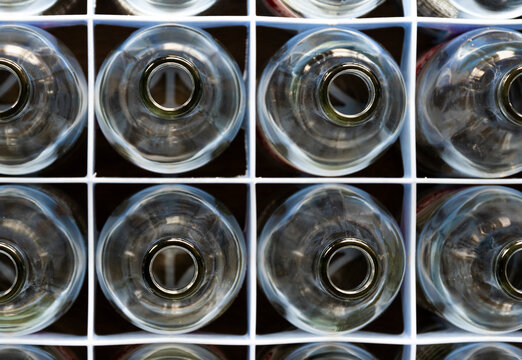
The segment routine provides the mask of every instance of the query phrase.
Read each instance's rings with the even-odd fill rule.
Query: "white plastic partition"
[[[418,29],[423,28],[463,30],[478,26],[499,25],[522,30],[522,19],[501,21],[446,19],[417,17],[416,0],[403,0],[404,17],[348,19],[343,20],[297,19],[256,16],[256,0],[248,0],[248,13],[244,16],[214,16],[179,18],[168,16],[150,18],[139,16],[100,15],[95,12],[95,0],[87,0],[87,15],[46,16],[28,16],[0,15],[0,21],[27,23],[46,28],[54,26],[82,25],[87,27],[89,102],[87,164],[86,177],[51,178],[47,177],[0,178],[1,183],[74,183],[87,185],[89,234],[88,239],[89,252],[87,324],[87,332],[85,336],[43,332],[27,336],[1,338],[0,343],[15,344],[82,346],[87,348],[88,359],[94,359],[94,347],[101,346],[152,343],[188,343],[243,346],[249,348],[249,359],[256,359],[256,347],[276,344],[330,341],[400,345],[404,346],[404,359],[415,359],[417,345],[485,341],[522,342],[522,332],[499,336],[480,336],[456,330],[418,334],[417,329],[415,271],[415,213],[418,184],[522,184],[521,177],[496,180],[421,178],[417,176],[415,149],[414,103]],[[101,25],[119,25],[137,28],[165,22],[173,22],[208,28],[234,25],[247,28],[248,37],[245,72],[249,93],[249,109],[245,123],[246,168],[243,176],[210,178],[182,177],[104,177],[99,175],[95,160],[95,135],[100,135],[95,130],[94,100],[95,64],[95,27]],[[95,197],[94,188],[99,184],[139,184],[177,183],[190,184],[233,184],[248,186],[248,203],[244,205],[247,213],[246,230],[249,251],[248,274],[246,281],[248,310],[244,315],[248,322],[248,331],[241,335],[195,333],[172,336],[165,336],[142,332],[107,335],[98,335],[95,331],[95,289],[94,255],[96,240],[96,232],[103,224],[96,224],[95,201],[104,201]],[[300,30],[326,25],[333,25],[363,30],[380,28],[399,27],[404,30],[404,40],[401,67],[406,82],[409,102],[406,123],[400,141],[404,173],[403,177],[355,177],[333,178],[297,177],[260,177],[256,171],[256,72],[257,30],[258,26]],[[257,221],[256,191],[258,184],[305,184],[311,183],[386,184],[398,184],[404,187],[402,226],[408,255],[407,270],[401,293],[404,333],[392,334],[360,331],[337,337],[312,335],[298,330],[283,333],[257,334],[256,329],[257,310],[256,247]],[[247,1],[243,0],[221,0],[226,1]]]

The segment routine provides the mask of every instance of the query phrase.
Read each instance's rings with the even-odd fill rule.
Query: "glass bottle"
[[[522,350],[512,345],[501,343],[476,343],[474,344],[465,345],[455,350],[443,359],[446,360],[487,360],[491,359],[514,360],[518,360],[522,359]]]
[[[282,345],[275,347],[263,355],[258,358],[261,360],[305,360],[317,359],[340,360],[376,360],[376,358],[365,350],[353,345],[345,343],[313,343],[299,346],[297,345]]]
[[[211,322],[226,310],[238,293],[244,279],[246,255],[243,234],[236,220],[226,208],[210,195],[198,189],[186,186],[165,186],[152,187],[141,191],[119,206],[105,224],[100,235],[97,252],[97,268],[98,280],[105,295],[121,313],[135,325],[145,330],[158,333],[180,333],[195,330]]]
[[[503,343],[474,343],[465,345],[453,344],[442,344],[417,347],[417,354],[416,358],[419,360],[491,360],[495,359],[510,360],[518,360],[522,358],[522,350],[514,346]]]
[[[0,269],[0,333],[22,335],[38,331],[53,323],[70,308],[82,287],[86,264],[86,252],[83,235],[71,209],[63,199],[47,192],[26,186],[5,185],[0,187]]]
[[[121,7],[128,13],[138,15],[161,15],[170,14],[180,16],[191,16],[196,15],[206,10],[216,3],[216,0],[117,0]]]
[[[77,360],[77,356],[68,348],[62,347],[38,346],[40,347],[24,345],[0,345],[0,358],[7,360],[30,360],[34,359],[41,360]]]
[[[16,175],[32,173],[49,166],[75,143],[85,127],[87,115],[87,85],[81,67],[65,46],[48,33],[38,28],[26,25],[1,25],[0,32],[0,174]]]
[[[42,13],[56,4],[57,0],[0,0],[0,13],[21,13],[29,15],[37,15]]]
[[[512,175],[522,170],[522,84],[522,34],[516,31],[498,28],[484,28],[471,31],[456,38],[444,45],[423,63],[417,79],[417,136],[419,165],[436,174],[493,178]]]
[[[277,15],[292,17],[323,18],[355,18],[366,14],[382,4],[385,0],[264,0],[265,5],[274,13]]]
[[[401,72],[389,53],[369,37],[357,31],[337,28],[322,28],[303,32],[292,39],[272,57],[261,77],[258,90],[258,122],[265,145],[280,160],[301,171],[320,176],[338,176],[350,174],[366,167],[388,148],[398,137],[404,117],[406,105],[406,92]]]
[[[202,166],[218,156],[235,137],[241,126],[244,116],[246,102],[244,84],[238,65],[210,35],[198,29],[176,25],[159,25],[137,31],[114,52],[102,65],[96,83],[96,109],[98,122],[106,138],[120,154],[133,163],[147,170],[160,173],[176,173],[185,172]]]
[[[192,360],[225,360],[226,358],[216,347],[204,346],[192,344],[153,344],[149,345],[144,345],[130,351],[122,356],[117,358],[117,360],[148,360],[169,359]]]
[[[369,323],[383,312],[396,296],[402,281],[405,268],[405,252],[401,233],[394,219],[368,194],[356,188],[344,185],[321,185],[308,187],[296,193],[282,204],[268,219],[261,233],[258,248],[258,274],[260,283],[267,297],[279,313],[298,328],[320,334],[345,333],[356,330]]]
[[[418,0],[418,12],[424,16],[433,16],[455,18],[473,18],[496,19],[505,19],[514,18],[522,16],[522,0]]]
[[[453,193],[447,193],[437,197],[419,213],[418,220],[422,221],[418,226],[419,231],[417,250],[417,270],[420,286],[432,310],[456,326],[468,331],[487,334],[502,333],[522,329],[522,193],[513,189],[496,186],[483,186],[470,188]]]

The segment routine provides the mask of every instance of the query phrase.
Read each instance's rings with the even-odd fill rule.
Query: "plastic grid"
[[[415,143],[414,102],[417,53],[417,29],[422,28],[466,30],[470,28],[497,25],[522,30],[522,19],[497,21],[493,20],[426,18],[417,16],[416,0],[402,0],[404,17],[388,17],[333,20],[271,17],[256,15],[256,0],[247,0],[247,16],[205,16],[187,17],[157,16],[153,18],[142,16],[102,15],[95,12],[95,0],[87,0],[87,13],[83,15],[50,15],[44,16],[0,15],[0,22],[24,23],[46,28],[55,26],[82,25],[87,27],[89,101],[87,139],[87,169],[85,177],[0,177],[0,183],[51,184],[87,184],[88,224],[88,265],[87,280],[88,294],[87,317],[87,334],[83,336],[45,332],[19,337],[1,337],[0,343],[86,347],[88,360],[94,359],[94,348],[98,346],[127,345],[149,343],[185,343],[240,346],[248,347],[249,359],[256,359],[256,346],[329,341],[375,344],[404,345],[403,359],[415,359],[417,345],[490,341],[522,343],[522,331],[504,335],[490,336],[479,335],[457,330],[417,333],[415,269],[415,235],[417,187],[424,184],[461,184],[465,185],[488,184],[522,185],[522,178],[491,179],[441,178],[417,177]],[[102,177],[97,175],[95,163],[95,118],[94,109],[95,57],[95,26],[100,25],[125,25],[133,27],[140,27],[167,22],[184,24],[207,28],[233,25],[246,27],[248,32],[246,62],[244,77],[247,83],[249,104],[244,125],[247,169],[243,176],[227,177]],[[246,281],[247,291],[248,332],[242,335],[194,333],[168,336],[142,332],[107,335],[98,335],[95,331],[95,303],[96,279],[94,261],[96,239],[95,208],[95,187],[99,184],[143,184],[148,185],[166,183],[201,184],[242,184],[248,187],[246,234],[249,257]],[[346,27],[362,30],[396,27],[404,28],[404,42],[400,66],[406,82],[408,97],[408,106],[405,125],[400,138],[400,143],[404,172],[403,177],[355,177],[333,178],[301,177],[260,177],[256,175],[256,136],[255,132],[256,114],[256,31],[258,26],[297,30],[302,30],[325,25]],[[360,331],[341,336],[319,336],[298,330],[280,333],[256,334],[257,285],[256,272],[256,238],[257,232],[256,185],[261,184],[313,184],[317,183],[378,184],[396,184],[403,187],[402,227],[407,249],[407,270],[401,290],[404,331],[400,334],[394,334]]]

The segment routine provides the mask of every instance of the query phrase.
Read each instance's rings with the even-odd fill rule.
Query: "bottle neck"
[[[356,126],[364,123],[370,119],[375,112],[381,100],[381,87],[377,78],[371,70],[361,64],[355,63],[344,63],[327,71],[320,82],[317,95],[323,112],[329,121],[337,125],[345,127]]]
[[[153,114],[166,119],[175,119],[192,111],[198,104],[201,98],[203,91],[203,86],[200,74],[195,65],[183,58],[176,56],[167,56],[155,60],[147,66],[140,80],[140,95],[142,100],[145,105]]]
[[[517,126],[522,126],[522,65],[519,65],[506,73],[500,82],[496,92],[497,102],[502,112],[511,123]]]
[[[182,299],[190,296],[198,290],[202,282],[205,269],[203,258],[197,248],[190,242],[183,239],[171,238],[158,241],[152,245],[143,258],[142,269],[143,277],[150,290],[157,295],[170,300]]]
[[[16,247],[5,241],[0,240],[0,304],[8,302],[20,293],[26,280],[27,274],[26,267],[23,255]]]
[[[515,300],[522,301],[522,240],[516,240],[509,243],[502,248],[501,248],[496,257],[494,264],[494,271],[498,283],[503,292]]]
[[[373,292],[376,287],[381,269],[381,265],[380,260],[375,250],[365,242],[359,239],[353,238],[343,238],[329,244],[320,254],[318,261],[318,274],[320,282],[325,291],[338,298],[344,300],[355,300],[363,298]]]
[[[25,107],[30,95],[30,85],[28,77],[26,73],[20,65],[9,59],[5,58],[0,58],[0,122],[8,122]]]

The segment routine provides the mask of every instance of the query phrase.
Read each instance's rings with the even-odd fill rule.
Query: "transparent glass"
[[[152,360],[169,359],[192,360],[225,360],[226,358],[219,351],[216,347],[204,346],[192,344],[154,344],[150,345],[141,346],[117,359],[119,360]]]
[[[261,77],[258,90],[258,116],[261,133],[269,150],[284,162],[306,173],[323,176],[337,176],[350,174],[366,167],[388,148],[398,137],[404,118],[406,103],[406,95],[404,83],[400,70],[390,55],[378,44],[366,35],[353,30],[330,28],[306,31],[294,37],[270,60]]]
[[[106,138],[121,155],[142,168],[159,173],[176,173],[185,172],[202,166],[218,156],[235,137],[241,126],[244,116],[246,102],[244,84],[238,65],[210,35],[198,29],[174,25],[159,25],[137,31],[114,52],[102,65],[96,84],[96,109],[98,121]]]
[[[477,343],[475,344],[465,345],[449,354],[444,360],[490,360],[494,359],[511,360],[518,360],[522,359],[522,350],[512,345],[500,343]]]
[[[417,347],[417,360],[424,360],[442,359],[446,360],[494,360],[498,359],[505,360],[517,360],[522,359],[522,350],[514,346],[503,343],[476,343],[463,345],[455,344],[442,344]]]
[[[0,333],[21,335],[35,332],[44,328],[52,323],[67,311],[75,300],[82,286],[85,272],[86,252],[83,235],[68,204],[61,198],[34,188],[13,185],[0,187],[0,269]]]
[[[124,316],[137,326],[145,330],[158,333],[182,333],[200,328],[213,320],[226,310],[236,296],[244,280],[246,255],[243,234],[237,222],[228,210],[210,195],[198,189],[186,186],[156,186],[141,191],[119,206],[103,227],[97,250],[97,266],[98,280],[105,295]],[[174,256],[174,252],[183,256]]]
[[[87,115],[87,84],[80,66],[68,50],[50,34],[38,28],[25,25],[1,25],[0,30],[0,173],[14,175],[33,173],[50,165],[74,144],[85,127]]]
[[[522,0],[418,0],[418,12],[424,16],[435,16],[455,18],[473,18],[496,19],[505,19],[514,18],[522,16]]]
[[[76,360],[77,358],[75,354],[65,347],[52,347],[48,346],[40,347],[24,345],[0,345],[0,358],[7,360]]]
[[[58,0],[0,0],[0,13],[21,13],[29,15],[37,15],[52,7]]]
[[[368,194],[356,188],[344,185],[321,185],[306,188],[293,195],[271,214],[260,235],[258,250],[258,274],[260,283],[267,297],[274,306],[289,322],[306,331],[322,334],[345,333],[358,329],[370,322],[382,313],[396,296],[403,278],[405,267],[405,252],[401,233],[394,219]]]
[[[137,15],[163,15],[168,14],[180,16],[191,16],[196,15],[206,10],[216,3],[217,0],[117,0],[122,7],[129,13]]]
[[[418,259],[417,265],[418,279],[426,297],[433,310],[456,326],[469,331],[486,334],[501,333],[522,329],[522,194],[516,190],[504,187],[491,186],[469,188],[452,195],[448,194],[446,199],[428,211],[427,221],[418,235],[417,255]]]
[[[522,169],[522,64],[522,33],[512,30],[496,28],[485,28],[471,31],[460,36],[438,49],[427,61],[418,75],[417,86],[417,136],[419,165],[436,174],[492,178],[513,175]]]
[[[354,18],[364,15],[368,13],[384,2],[384,0],[264,0],[268,7],[277,14],[283,14],[287,16],[314,18]]]
[[[314,359],[341,360],[377,360],[374,356],[359,347],[345,343],[311,343],[313,344],[299,345],[281,345],[273,348],[260,359],[265,360],[301,360],[305,359],[309,360]]]

